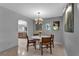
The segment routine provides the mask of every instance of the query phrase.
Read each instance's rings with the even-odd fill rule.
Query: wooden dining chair
[[[51,37],[42,37],[42,39],[40,43],[41,53],[42,56],[43,54],[43,48],[48,48],[46,49],[50,48],[50,54],[52,54],[52,50],[51,43]]]
[[[36,41],[34,40],[29,40],[28,36],[26,36],[27,38],[27,53],[29,49],[29,46],[34,46],[34,47],[36,51]],[[33,45],[30,45],[31,44]]]
[[[55,35],[51,34],[51,43],[53,46],[54,49],[54,36]]]

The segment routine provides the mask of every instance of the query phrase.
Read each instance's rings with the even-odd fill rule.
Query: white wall
[[[74,11],[74,33],[65,32],[64,30],[64,39],[65,49],[66,55],[73,56],[79,56],[79,11],[77,7],[77,4],[75,4]]]
[[[18,30],[18,20],[21,19],[22,19],[28,22],[28,30],[29,36],[32,35],[33,30],[32,32],[33,26],[32,21],[28,18],[17,13],[2,7],[0,7],[0,51],[3,51],[9,48],[11,48],[15,46],[17,46],[18,42],[17,34]]]

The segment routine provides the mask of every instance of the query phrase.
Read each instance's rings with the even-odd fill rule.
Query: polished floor
[[[41,52],[37,46],[37,48],[35,51],[34,47],[29,47],[29,51],[27,53],[26,48],[26,40],[22,39],[19,39],[18,42],[18,47],[15,47],[2,52],[0,52],[0,56],[41,56]],[[55,44],[55,46],[56,47],[52,48],[52,54],[50,54],[50,49],[44,49],[43,57],[44,56],[64,56],[64,49],[63,45]]]
[[[36,50],[35,51],[34,47],[31,46],[29,47],[29,51],[27,53],[26,48],[26,40],[23,39],[19,39],[18,44],[18,55],[21,56],[41,56],[41,52],[38,47],[38,45]],[[43,52],[43,56],[64,56],[64,49],[63,45],[55,44],[55,46],[56,47],[52,48],[52,54],[50,54],[50,49],[46,49],[42,50],[45,52]]]
[[[17,56],[17,52],[18,48],[16,47],[13,48],[0,52],[0,56]]]

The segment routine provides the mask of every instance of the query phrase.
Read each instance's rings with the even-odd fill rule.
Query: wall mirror
[[[36,31],[42,30],[42,24],[35,24],[36,26]]]
[[[51,25],[48,23],[45,24],[46,28],[47,31],[51,31]]]

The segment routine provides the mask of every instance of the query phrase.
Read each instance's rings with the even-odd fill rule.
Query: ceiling
[[[37,12],[40,12],[40,16],[43,18],[48,18],[62,16],[63,14],[64,8],[65,8],[67,4],[65,3],[8,3],[6,4],[5,2],[4,4],[0,4],[0,6],[2,6],[16,12],[32,19],[33,19],[37,17]]]

